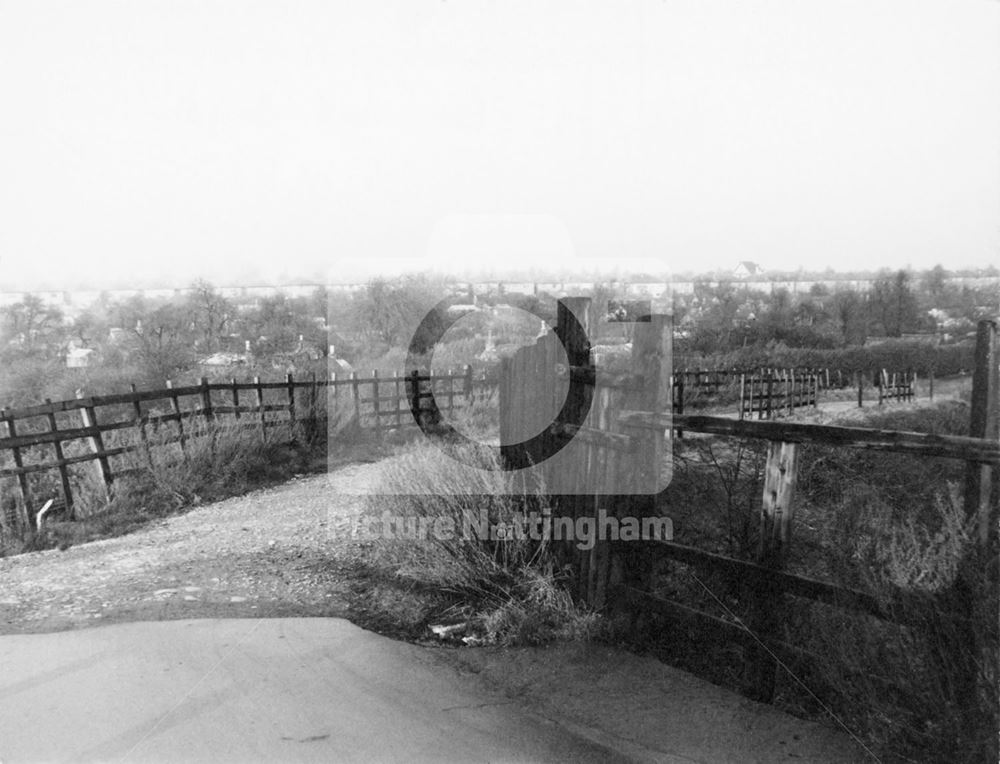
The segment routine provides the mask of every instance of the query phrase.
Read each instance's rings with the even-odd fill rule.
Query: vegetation
[[[974,761],[993,742],[998,724],[998,598],[997,548],[981,548],[960,500],[966,467],[954,460],[810,445],[802,452],[788,572],[870,593],[907,627],[853,610],[787,597],[783,640],[821,658],[789,667],[792,673],[780,672],[776,704],[797,713],[837,719],[886,761]],[[763,458],[760,442],[693,436],[676,442],[674,478],[663,499],[680,543],[752,560],[757,541]],[[626,627],[623,635],[671,662],[737,688],[742,685],[738,647],[714,641],[719,635],[689,630],[678,624],[658,622],[637,636]],[[700,576],[684,565],[668,564],[659,572],[656,585],[660,593],[720,617],[748,617],[739,582],[722,575]],[[871,413],[854,425],[954,435],[968,434],[969,410],[965,402],[951,401],[933,407]],[[977,677],[977,702],[970,709],[961,679],[971,668]]]
[[[408,636],[421,636],[430,625],[460,623],[454,633],[474,644],[536,645],[559,639],[588,639],[601,633],[604,627],[601,617],[576,605],[560,581],[564,576],[556,569],[548,544],[528,538],[481,537],[470,531],[486,516],[491,528],[503,528],[519,514],[542,510],[548,504],[543,485],[527,490],[513,482],[512,473],[498,469],[494,452],[474,446],[462,446],[463,458],[483,468],[474,471],[458,468],[455,462],[435,449],[409,447],[382,465],[382,493],[368,497],[362,522],[373,521],[380,530],[383,516],[406,518],[409,525],[402,538],[384,536],[368,542],[366,563],[373,582],[365,598],[379,610],[368,617],[398,622],[402,618]],[[408,592],[412,595],[401,599],[398,592]],[[421,534],[419,527],[431,529]]]

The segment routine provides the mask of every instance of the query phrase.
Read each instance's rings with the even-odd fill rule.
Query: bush
[[[683,341],[679,341],[674,360],[674,368],[743,369],[760,367],[799,368],[827,368],[834,372],[839,370],[844,374],[869,373],[882,368],[898,372],[910,369],[923,376],[932,371],[939,376],[953,375],[973,368],[974,342],[968,342],[935,346],[920,341],[895,339],[877,345],[827,349],[789,347],[781,343],[752,346],[725,353],[701,354],[685,352]]]

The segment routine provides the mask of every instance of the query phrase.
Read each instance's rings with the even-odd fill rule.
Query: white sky
[[[221,283],[324,276],[339,281],[404,266],[455,272],[486,265],[581,268],[621,257],[649,259],[663,272],[728,267],[745,258],[780,269],[985,266],[1000,260],[1000,3],[983,0],[833,0],[558,3],[522,2],[142,2],[37,2],[0,0],[0,291],[49,276],[52,283],[187,283],[200,274]]]

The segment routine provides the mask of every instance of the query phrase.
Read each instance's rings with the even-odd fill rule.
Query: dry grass
[[[562,585],[563,574],[555,570],[547,543],[525,537],[500,540],[479,537],[472,531],[485,515],[491,526],[512,522],[517,514],[540,510],[548,504],[543,485],[527,486],[515,483],[509,472],[501,471],[492,450],[471,446],[461,446],[465,458],[485,467],[472,474],[440,451],[425,444],[413,446],[383,465],[383,486],[386,493],[369,497],[364,508],[368,517],[393,516],[428,520],[429,526],[439,518],[458,531],[403,539],[378,538],[368,549],[368,564],[400,588],[434,592],[441,596],[426,598],[426,609],[414,625],[426,626],[433,620],[466,620],[475,642],[510,644],[539,644],[558,639],[585,639],[600,633],[604,623],[597,614],[579,608]]]

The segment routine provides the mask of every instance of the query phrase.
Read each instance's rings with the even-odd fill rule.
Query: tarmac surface
[[[655,761],[660,762],[855,762],[864,758],[844,734],[751,702],[651,660],[623,662],[615,653],[595,661],[582,651],[568,657],[541,650],[531,654],[494,655],[480,665],[453,658],[469,651],[431,649],[384,638],[338,618],[286,618],[278,619],[216,619],[126,623],[47,634],[0,636],[0,762],[73,761],[158,762],[188,761],[573,762]],[[660,692],[655,705],[640,690],[634,704],[630,689],[655,679]],[[533,677],[541,680],[552,694],[531,687]],[[513,669],[503,669],[508,656]]]
[[[5,764],[26,761],[612,761],[624,758],[553,723],[521,712],[512,700],[493,697],[438,671],[419,655],[419,649],[374,635],[339,619],[236,619],[125,624],[53,634],[0,637],[0,757]]]

